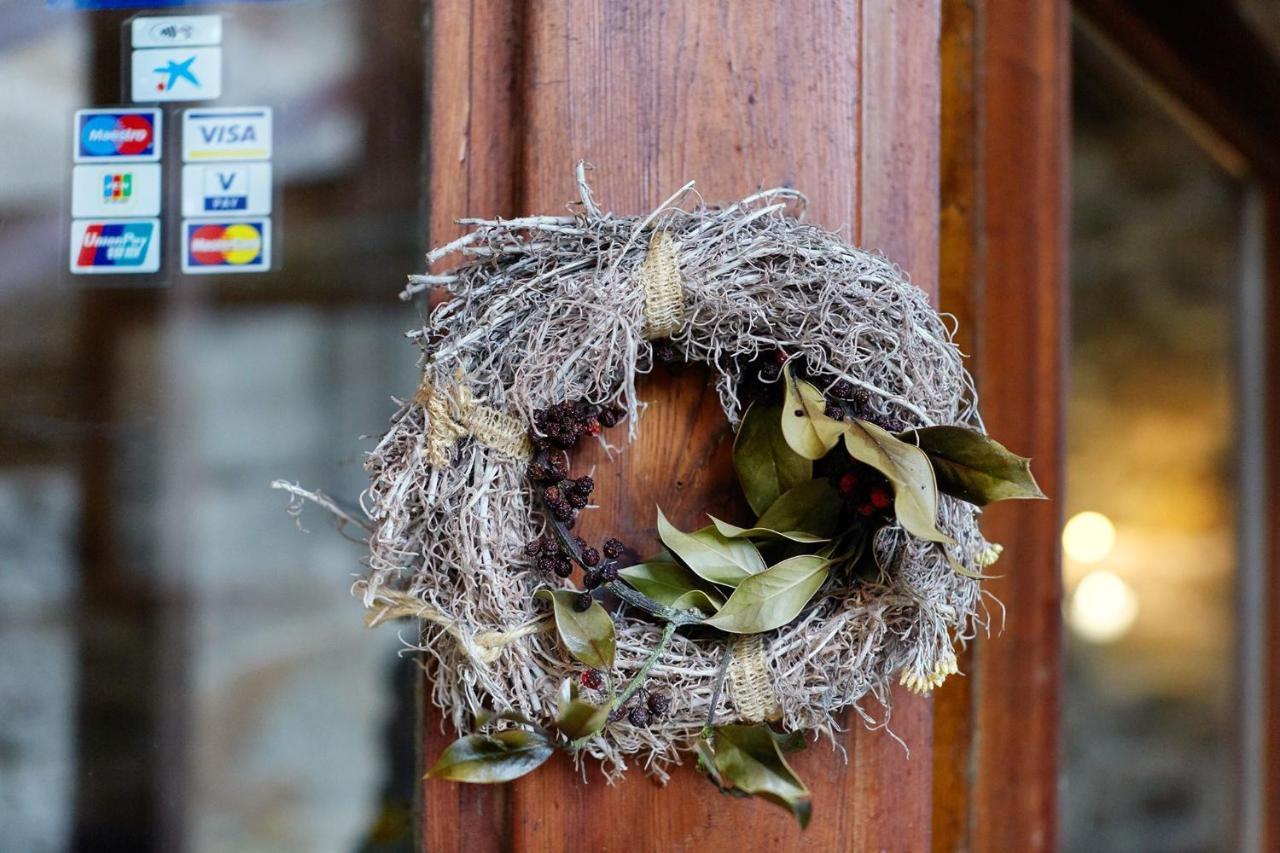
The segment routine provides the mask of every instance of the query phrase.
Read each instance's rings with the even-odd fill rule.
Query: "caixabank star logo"
[[[77,162],[112,161],[154,161],[160,158],[160,112],[154,109],[130,109],[126,110],[81,110],[76,113],[77,134],[75,158]]]
[[[220,221],[189,221],[183,224],[183,271],[187,273],[224,273],[265,271],[270,268],[270,219],[244,219]]]

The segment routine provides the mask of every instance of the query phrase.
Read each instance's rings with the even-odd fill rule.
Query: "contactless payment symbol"
[[[159,109],[85,109],[75,113],[76,133],[75,162],[114,161],[157,161],[160,157],[160,141],[161,115]]]
[[[155,273],[159,268],[159,221],[155,219],[142,220],[76,220],[72,222],[70,253],[70,271],[75,274],[106,274]]]
[[[214,164],[188,164],[183,167],[182,213],[187,217],[205,217],[223,214],[248,215],[268,215],[272,206],[271,163],[219,163]]]
[[[270,219],[245,219],[218,221],[183,221],[182,271],[186,273],[227,273],[264,271],[270,268]]]
[[[132,100],[136,102],[179,101],[193,101],[215,99],[221,95],[221,47],[199,47],[178,49],[157,48],[134,50],[132,57]]]

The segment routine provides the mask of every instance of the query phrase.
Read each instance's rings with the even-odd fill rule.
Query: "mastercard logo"
[[[223,222],[189,222],[185,224],[184,237],[183,268],[185,272],[242,272],[266,270],[270,265],[270,220],[238,220]]]

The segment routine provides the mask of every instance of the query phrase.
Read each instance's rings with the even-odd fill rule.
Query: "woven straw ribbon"
[[[515,417],[477,402],[460,375],[456,400],[438,391],[425,374],[412,401],[425,409],[427,416],[425,446],[427,461],[435,467],[447,465],[452,449],[460,439],[469,435],[486,446],[521,462],[532,457],[532,447],[525,426]],[[548,617],[531,620],[507,630],[468,634],[455,620],[405,592],[381,591],[365,622],[370,628],[396,618],[414,617],[442,626],[480,666],[494,662],[508,645],[530,635],[551,629],[555,623]],[[675,242],[665,230],[657,230],[652,237],[644,259],[637,270],[638,283],[645,295],[645,337],[650,340],[668,337],[679,330],[685,317],[684,293]],[[728,673],[730,696],[740,717],[748,723],[779,719],[781,711],[769,674],[763,639],[759,634],[738,637],[733,643]]]

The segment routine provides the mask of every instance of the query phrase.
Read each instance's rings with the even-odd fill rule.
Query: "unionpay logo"
[[[270,221],[263,219],[214,222],[184,222],[183,271],[189,273],[250,272],[266,270],[270,265]]]
[[[155,272],[159,265],[158,236],[160,223],[156,220],[79,220],[73,222],[70,265],[72,273],[144,273]]]
[[[77,135],[76,160],[80,162],[110,160],[155,161],[160,157],[160,111],[155,109],[132,110],[81,110],[76,113]]]

